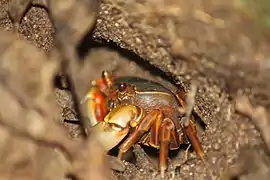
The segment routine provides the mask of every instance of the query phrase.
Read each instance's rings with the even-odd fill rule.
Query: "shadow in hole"
[[[77,45],[77,51],[79,58],[79,60],[84,61],[84,58],[92,48],[107,48],[117,52],[124,57],[129,60],[134,62],[143,69],[151,73],[152,75],[160,77],[165,80],[175,85],[179,88],[182,88],[179,84],[175,79],[176,79],[174,75],[167,73],[156,67],[152,65],[147,61],[142,58],[135,53],[129,50],[124,49],[118,46],[115,42],[109,41],[110,42],[100,39],[98,40],[99,42],[93,40],[92,37],[92,29],[90,32],[86,34],[86,36],[82,38],[81,42]],[[196,112],[193,112],[194,117],[196,121],[201,126],[203,130],[205,130],[207,125],[204,122]],[[151,154],[155,156],[157,155],[158,150],[154,148],[145,146],[142,146],[145,150],[151,157]],[[179,150],[180,149],[185,148],[185,145],[181,145],[181,146],[178,150],[172,151],[170,151],[170,157],[173,157],[177,155]],[[115,147],[109,152],[109,154],[117,156],[118,150],[119,145]],[[56,85],[60,85],[61,88],[61,81],[59,77],[57,77],[55,83]]]
[[[135,163],[136,161],[133,151],[133,147],[132,147],[123,155],[122,159],[131,163]],[[119,150],[120,145],[128,138],[128,134],[125,138],[108,152],[109,155],[117,157]]]
[[[159,149],[145,145],[140,144],[141,147],[148,156],[158,161],[159,159],[159,155],[160,149]],[[176,158],[179,153],[180,149],[181,151],[184,150],[184,151],[188,148],[189,144],[181,144],[179,148],[175,150],[169,150],[169,151],[168,155],[170,159],[172,159]],[[136,163],[136,159],[133,152],[133,147],[123,155],[123,159],[131,163]],[[120,145],[128,136],[124,139],[116,146],[109,151],[108,154],[112,156],[117,156],[119,151],[119,147]],[[194,150],[191,146],[189,149],[189,152],[195,151]]]
[[[80,120],[86,117],[83,117],[79,107],[80,107],[80,101],[79,103],[77,99],[78,99],[77,94],[76,94],[71,80],[69,76],[67,76],[67,75],[63,77],[63,75],[59,75],[54,78],[54,86],[57,88],[64,90],[69,90],[71,93],[72,99],[74,103],[74,112],[76,112],[76,115],[78,119],[74,120],[70,119],[65,119],[64,122],[71,124],[78,124],[82,125]],[[63,78],[65,78],[66,84],[67,85],[63,86]],[[85,132],[86,131],[83,131],[83,135],[86,137],[87,136]]]
[[[80,44],[78,44],[77,49],[78,54],[81,60],[85,59],[84,58],[92,48],[107,48],[117,52],[122,56],[131,61],[134,62],[143,69],[151,73],[152,75],[160,77],[165,80],[175,85],[180,84],[174,79],[176,79],[174,75],[170,73],[167,73],[158,68],[153,65],[152,65],[147,61],[139,56],[135,53],[129,50],[119,47],[115,42],[111,41],[106,41],[101,39],[97,40],[94,41],[91,36],[91,34],[87,34],[82,40]]]
[[[65,83],[65,86],[63,81],[65,81],[66,75],[65,77],[62,75],[56,75],[54,79],[54,87],[55,87],[62,90],[71,90],[71,84],[69,83]]]
[[[159,158],[159,154],[160,150],[155,148],[144,145],[141,145],[141,146],[148,156],[155,158],[159,159],[157,158]],[[175,150],[169,150],[169,151],[168,155],[170,159],[174,159],[178,155],[180,150],[185,150],[187,149],[189,145],[187,144],[181,144],[179,148]],[[194,151],[192,150],[194,149],[190,148],[191,151]]]
[[[82,125],[82,124],[79,120],[75,119],[75,120],[64,119],[64,122],[69,124],[78,125]]]
[[[193,115],[196,122],[202,129],[204,132],[206,129],[207,125],[197,113],[193,111],[192,114]]]
[[[65,175],[65,179],[70,180],[77,180],[78,179],[74,174],[70,173],[69,173]]]

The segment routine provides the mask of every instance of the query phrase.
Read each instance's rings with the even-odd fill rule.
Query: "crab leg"
[[[176,93],[176,96],[180,104],[181,104],[184,108],[186,104],[186,100],[185,102],[187,96],[185,91],[181,89],[178,89]]]
[[[200,158],[203,162],[203,163],[207,163],[206,162],[204,158],[204,153],[202,149],[201,144],[197,136],[196,126],[194,122],[195,122],[194,117],[192,114],[191,118],[193,118],[189,121],[189,125],[187,127],[183,127],[185,132],[187,135],[196,153]],[[180,104],[184,107],[185,107],[186,103],[185,101],[186,97],[186,93],[181,89],[180,89],[176,92],[176,96]]]
[[[149,144],[154,147],[158,148],[159,146],[159,132],[161,125],[162,121],[164,118],[162,113],[160,113],[157,117],[156,121],[155,122],[151,128],[150,133]]]
[[[201,144],[197,136],[196,125],[195,127],[194,121],[190,120],[190,122],[188,126],[186,127],[184,127],[185,132],[187,135],[196,153],[200,158],[203,162],[205,164],[206,162],[204,157],[204,153],[202,149]],[[194,118],[193,115],[192,118]]]
[[[111,74],[107,71],[103,71],[102,74],[102,78],[105,83],[108,87],[111,87],[113,83]]]
[[[178,149],[180,145],[180,141],[182,143],[180,140],[176,130],[175,124],[174,123],[174,128],[171,132],[171,138],[170,145],[170,149]]]
[[[172,130],[174,129],[174,125],[172,120],[166,117],[162,123],[160,131],[160,152],[159,156],[160,164],[161,177],[164,177],[164,173],[167,168],[168,151],[169,149],[170,142],[172,137],[171,136]]]
[[[141,121],[138,126],[132,134],[120,145],[119,150],[118,158],[120,158],[121,159],[124,153],[128,151],[134,144],[138,142],[145,133],[150,130],[151,127],[155,121],[158,117],[158,116],[161,112],[158,110],[152,110],[154,111],[150,111]]]

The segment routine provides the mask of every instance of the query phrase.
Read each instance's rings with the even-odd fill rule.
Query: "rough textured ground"
[[[149,64],[145,60],[176,76],[176,80],[183,80],[183,85],[188,85],[190,79],[196,79],[201,82],[196,99],[196,110],[201,116],[207,125],[206,131],[200,133],[203,147],[208,157],[206,166],[191,152],[186,163],[180,164],[183,157],[183,149],[171,164],[181,167],[176,169],[171,167],[166,175],[166,179],[218,179],[237,159],[240,149],[245,146],[263,148],[262,141],[258,132],[249,120],[240,116],[235,113],[234,102],[229,98],[231,90],[235,95],[240,88],[236,87],[232,90],[227,85],[229,81],[222,79],[210,78],[216,71],[208,59],[203,59],[203,56],[210,57],[221,63],[228,61],[235,64],[234,59],[240,59],[247,62],[256,56],[260,59],[261,55],[267,57],[266,39],[263,39],[262,34],[256,31],[251,35],[253,22],[247,21],[240,21],[242,17],[229,12],[230,5],[225,3],[215,3],[211,1],[202,5],[195,1],[190,4],[186,1],[181,2],[181,8],[170,11],[166,11],[159,6],[155,10],[162,18],[157,20],[154,13],[146,20],[137,14],[141,13],[147,15],[147,9],[142,9],[138,6],[133,6],[131,1],[126,2],[106,1],[101,5],[101,11],[94,34],[94,39],[112,40],[112,43],[96,43],[87,56],[92,63],[89,82],[100,75],[101,71],[105,69],[112,69],[120,75],[137,75],[156,80],[174,89],[176,87],[161,77],[159,71],[154,67],[149,68]],[[53,30],[46,11],[37,7],[31,7],[22,21],[19,32],[27,40],[46,51],[50,51],[53,47]],[[127,163],[126,172],[114,174],[121,179],[160,179],[159,174],[151,163],[145,161],[145,154],[141,152],[139,148],[135,148],[136,162],[132,164]],[[56,89],[57,102],[62,109],[63,119],[76,120],[76,115],[72,111],[73,107],[71,95],[67,90]],[[192,67],[193,61],[184,62],[182,58],[172,58],[179,55],[178,50],[185,57],[193,56],[201,61],[201,67]],[[81,130],[79,125],[73,125],[66,123],[72,137],[81,137]],[[215,31],[208,25],[209,17],[196,9],[202,7],[217,17],[210,22],[215,24]],[[0,27],[8,30],[12,30],[12,25],[7,15],[0,18]],[[184,17],[192,17],[184,8],[190,8],[199,14],[191,19]],[[178,24],[180,28],[174,32],[166,32],[167,28]],[[237,76],[239,86],[243,85],[243,89],[249,87],[246,82]],[[252,39],[246,39],[244,35],[240,38],[237,28],[244,29],[245,34]],[[204,74],[209,67],[209,73],[204,76],[199,76],[200,72],[193,70],[201,68]],[[0,8],[6,8],[6,1],[0,0]],[[183,16],[176,19],[178,11],[182,11]],[[182,38],[177,41],[171,41],[180,34]],[[123,51],[117,45],[134,51]],[[223,34],[218,40],[214,34]],[[129,10],[133,8],[134,14],[129,15]],[[229,23],[228,28],[223,28],[224,24]],[[176,17],[170,21],[166,19],[170,17]],[[225,32],[235,30],[234,34]],[[223,53],[219,46],[224,46]],[[263,104],[259,99],[256,103]],[[177,14],[167,14],[172,11]],[[251,42],[258,42],[251,46]],[[231,45],[231,40],[236,42]],[[244,51],[246,56],[242,57]],[[139,58],[134,52],[140,55]],[[269,61],[266,57],[265,61]]]

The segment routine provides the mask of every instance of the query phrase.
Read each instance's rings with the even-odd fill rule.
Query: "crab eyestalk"
[[[91,134],[100,144],[106,152],[108,151],[120,143],[125,137],[129,132],[130,124],[133,124],[139,122],[144,112],[139,108],[135,106],[131,105],[121,105],[123,106],[119,106],[111,111],[105,116],[104,121],[100,122],[91,128]]]
[[[102,74],[102,78],[105,84],[109,87],[111,87],[113,83],[112,80],[112,78],[111,74],[107,71],[103,71]]]

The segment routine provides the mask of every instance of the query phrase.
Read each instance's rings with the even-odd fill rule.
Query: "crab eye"
[[[118,88],[119,92],[124,93],[127,89],[127,84],[125,83],[120,83]]]

